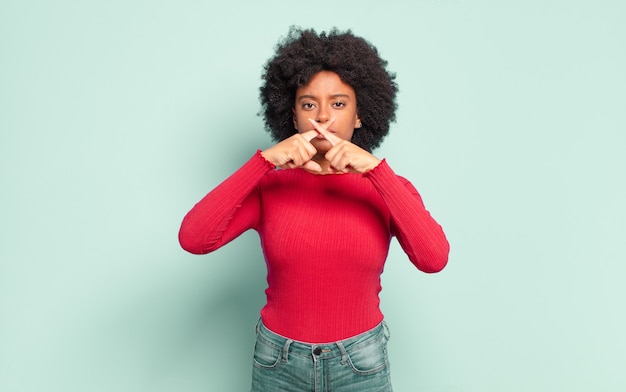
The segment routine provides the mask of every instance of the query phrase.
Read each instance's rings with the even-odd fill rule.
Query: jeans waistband
[[[257,327],[257,339],[262,339],[264,343],[272,345],[278,350],[282,350],[283,360],[287,360],[287,355],[296,355],[305,357],[309,357],[313,356],[314,359],[325,359],[340,356],[345,357],[349,352],[366,346],[370,344],[374,344],[382,340],[387,341],[390,337],[389,329],[384,321],[383,321],[373,328],[356,336],[335,342],[315,344],[296,341],[277,334],[270,330],[259,320]]]

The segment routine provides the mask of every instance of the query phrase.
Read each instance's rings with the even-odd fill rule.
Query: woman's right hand
[[[311,159],[317,154],[316,148],[309,142],[320,134],[315,130],[310,130],[302,133],[297,133],[290,137],[261,152],[261,154],[264,158],[278,167],[285,168],[304,168],[313,171],[320,172],[322,169],[320,165]]]

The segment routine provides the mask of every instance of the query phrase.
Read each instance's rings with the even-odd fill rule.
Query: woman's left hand
[[[321,134],[324,138],[330,142],[333,147],[325,154],[325,158],[329,161],[332,168],[339,172],[365,173],[376,167],[381,161],[370,153],[349,141],[339,138],[327,130],[314,120],[309,119],[315,130]]]

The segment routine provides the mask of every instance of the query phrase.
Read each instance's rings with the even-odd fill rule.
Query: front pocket
[[[377,340],[365,346],[354,349],[356,350],[348,352],[348,360],[352,370],[358,374],[365,375],[376,373],[384,369],[388,366],[388,362],[386,345],[386,341],[382,339],[377,339]]]
[[[254,349],[254,354],[253,356],[254,364],[260,367],[265,368],[275,368],[279,363],[283,351],[270,344],[266,343],[260,339],[257,339]]]

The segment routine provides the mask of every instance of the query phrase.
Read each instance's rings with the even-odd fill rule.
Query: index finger
[[[325,128],[323,127],[313,119],[309,119],[309,120],[314,127],[316,131],[320,134],[334,146],[338,143],[341,139],[340,139],[331,133]],[[331,125],[333,121],[334,123],[334,119],[331,120]]]
[[[300,133],[300,135],[304,137],[307,142],[309,142],[316,137],[319,133],[317,130],[311,130],[304,132]]]

